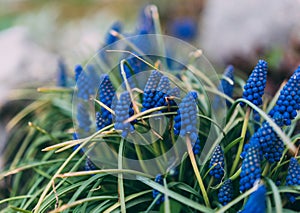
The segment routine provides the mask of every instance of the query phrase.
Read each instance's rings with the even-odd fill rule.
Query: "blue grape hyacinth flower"
[[[115,90],[112,84],[108,75],[107,74],[103,74],[102,76],[101,74],[101,83],[99,86],[99,100],[108,107],[111,108],[112,108],[112,103],[115,96]],[[101,112],[102,118],[106,120],[107,119],[111,121],[111,113],[106,109],[102,107],[101,108]]]
[[[122,137],[126,137],[128,134],[133,132],[135,130],[134,129],[133,125],[129,122],[128,123],[124,123],[132,114],[132,105],[129,92],[125,91],[126,92],[121,93],[120,97],[116,104],[114,111],[115,111],[115,129],[118,130],[122,130]]]
[[[197,22],[191,18],[187,17],[185,18],[177,18],[171,23],[170,27],[170,31],[171,35],[185,41],[191,41],[195,39],[197,35]]]
[[[218,199],[220,203],[224,206],[230,202],[232,201],[233,197],[233,187],[231,179],[227,179],[229,180],[226,180],[220,188],[218,194]]]
[[[88,105],[87,107],[86,103],[79,102],[77,106],[77,117],[78,125],[79,129],[83,130],[84,132],[88,132],[90,131],[90,127],[92,123],[90,119],[90,116],[88,110]]]
[[[177,135],[181,135],[182,137],[189,136],[193,149],[194,154],[198,154],[200,151],[200,141],[198,137],[197,120],[197,105],[196,100],[198,95],[195,91],[191,91],[187,93],[187,94],[182,100],[177,111],[177,114],[174,119],[174,134]]]
[[[158,85],[162,76],[162,75],[159,71],[155,70],[154,69],[151,73],[150,77],[148,79],[144,89],[144,92],[142,106],[142,111],[145,111],[154,107],[156,103],[155,104],[154,98],[156,94]]]
[[[212,157],[209,164],[209,168],[212,168],[209,173],[210,175],[219,180],[224,177],[224,154],[222,149],[220,145],[217,145],[213,153]]]
[[[170,107],[173,106],[177,106],[177,104],[175,100],[173,99],[181,97],[180,96],[180,89],[177,87],[175,87],[171,89],[168,93],[168,96],[171,98],[168,98],[168,104]],[[175,109],[170,109],[170,112],[174,112],[177,110]]]
[[[299,186],[300,184],[300,165],[297,160],[296,158],[292,157],[290,160],[289,166],[288,169],[288,173],[286,179],[286,185],[289,186]],[[290,193],[288,193],[287,196],[288,197],[290,202],[293,203],[296,201],[296,196],[299,196],[299,194],[297,195]]]
[[[151,5],[146,5],[145,7],[141,9],[138,19],[137,27],[136,28],[136,33],[137,35],[144,34],[151,34],[155,33],[155,29],[154,22],[152,16],[152,12],[150,9]]]
[[[154,98],[153,99],[155,103],[155,107],[166,106],[168,105],[166,98],[167,98],[171,88],[170,82],[168,77],[164,76],[162,76],[159,83],[157,87],[157,90]]]
[[[300,110],[300,65],[298,68],[290,78],[287,83],[280,92],[280,94],[277,101],[275,106],[274,107],[269,113],[269,114],[279,126],[284,126],[284,125],[288,126],[291,125],[291,121],[297,116],[297,110]]]
[[[265,213],[266,211],[266,188],[264,185],[260,185],[257,190],[252,193],[249,197],[248,201],[246,203],[244,209],[239,213]]]
[[[228,65],[225,70],[223,75],[231,80],[233,82],[230,82],[226,79],[222,78],[220,82],[219,90],[222,90],[228,97],[232,98],[234,86],[234,67],[232,65]],[[227,106],[231,106],[231,104],[227,99],[226,102]]]
[[[117,31],[115,32],[121,33],[122,31],[123,26],[122,26],[121,22],[114,22],[111,26],[108,32],[106,33],[104,41],[104,45],[107,46],[105,45],[110,45],[119,40],[120,39],[116,36],[112,34],[111,33],[112,30]]]
[[[113,101],[115,96],[115,90],[107,74],[103,74],[102,76],[101,74],[101,83],[99,86],[99,94],[98,96],[100,101],[107,106],[107,107],[112,108]],[[96,122],[97,130],[99,130],[111,124],[112,122],[112,116],[111,112],[104,108],[104,107],[100,107],[100,112],[96,112]]]
[[[75,76],[77,87],[77,94],[78,98],[88,101],[90,96],[94,94],[95,92],[95,86],[91,80],[91,79],[87,72],[86,73],[80,65],[77,65],[75,68]]]
[[[189,92],[188,92],[186,96],[182,99],[182,101],[179,105],[179,109],[177,110],[177,114],[174,119],[175,122],[174,127],[174,133],[177,135],[181,134],[180,135],[184,136],[188,134],[190,134],[191,138],[192,139],[196,140],[197,126],[197,115],[197,105],[196,103],[197,93],[193,91]]]
[[[267,72],[268,67],[267,62],[263,60],[259,60],[257,64],[252,72],[249,77],[244,87],[243,98],[251,102],[257,106],[261,105],[262,103],[262,98],[266,84]],[[240,105],[243,106],[246,104],[242,102],[241,101]]]
[[[79,78],[79,77],[81,74],[83,70],[82,66],[80,65],[76,65],[74,69],[75,75],[75,81],[77,82]]]
[[[284,149],[284,144],[283,142],[276,133],[270,125],[266,122],[262,123],[262,127],[258,129],[258,130],[253,137],[259,141],[261,148],[261,150],[265,158],[271,163],[278,162],[282,156]]]
[[[252,187],[257,180],[261,178],[261,166],[260,164],[261,160],[259,147],[259,143],[257,142],[253,142],[249,144],[251,145],[250,146],[247,151],[246,156],[242,163],[242,167],[240,175],[240,192],[244,192]]]
[[[161,174],[157,174],[159,175],[156,175],[154,182],[155,180],[155,182],[160,184],[163,185],[163,176]],[[155,199],[160,193],[160,192],[154,189],[153,189],[152,193],[152,197]],[[156,202],[157,205],[162,204],[160,203],[164,202],[164,195],[162,195]]]
[[[66,87],[67,85],[67,71],[66,66],[63,60],[61,58],[58,62],[58,73],[57,82],[57,86],[62,87]]]

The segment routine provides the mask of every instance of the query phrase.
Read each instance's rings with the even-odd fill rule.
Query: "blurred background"
[[[134,31],[141,7],[149,3],[157,5],[159,11],[162,24],[163,33],[180,38],[203,50],[204,54],[217,70],[221,73],[226,65],[233,64],[241,75],[247,76],[260,58],[267,60],[270,68],[267,89],[266,93],[272,95],[277,89],[285,78],[289,77],[294,70],[300,63],[300,0],[287,0],[283,1],[265,0],[245,0],[242,5],[239,0],[187,0],[183,1],[177,0],[167,1],[112,0],[0,0],[0,103],[0,136],[0,152],[5,140],[5,123],[13,114],[19,110],[22,104],[13,104],[21,90],[23,93],[25,88],[35,88],[39,86],[55,85],[59,64],[62,59],[71,77],[75,65],[89,59],[103,45],[103,41],[107,32],[115,21],[121,21],[125,32],[130,33]],[[26,99],[36,95],[35,90],[31,90]]]

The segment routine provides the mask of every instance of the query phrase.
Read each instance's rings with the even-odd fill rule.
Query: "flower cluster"
[[[75,68],[75,77],[77,85],[78,95],[77,93],[78,98],[88,101],[90,96],[95,94],[95,86],[91,80],[92,79],[88,73],[84,71],[82,67],[79,65],[78,64]]]
[[[226,79],[222,78],[220,83],[219,90],[223,91],[228,97],[232,98],[234,86],[234,67],[232,65],[228,65],[225,70],[223,75],[231,80],[233,82],[230,82]],[[227,106],[230,106],[231,104],[227,99],[226,102]]]
[[[219,180],[219,179],[223,178],[224,174],[224,154],[222,149],[220,145],[217,145],[213,153],[212,157],[209,164],[209,168],[212,168],[209,173],[210,175]]]
[[[79,102],[77,106],[77,117],[78,125],[79,129],[83,130],[85,132],[89,132],[90,130],[90,126],[92,123],[90,119],[90,115],[89,114],[87,105],[85,103]]]
[[[168,97],[168,94],[171,88],[170,82],[168,77],[164,76],[162,76],[159,83],[157,87],[157,90],[154,98],[153,99],[155,103],[155,107],[166,106],[168,104],[166,100],[166,97]]]
[[[258,143],[260,146],[260,156],[264,156],[268,161],[270,163],[274,163],[280,161],[281,158],[284,150],[284,144],[277,134],[273,129],[268,122],[263,122],[262,126],[259,128],[257,130],[251,138],[249,144],[244,145],[243,151],[241,154],[241,158],[245,158],[247,151],[251,145],[251,143]]]
[[[280,94],[275,106],[274,107],[269,113],[270,116],[274,119],[277,124],[277,125],[281,126],[285,125],[287,126],[291,125],[291,120],[292,120],[297,116],[297,112],[300,108],[300,65],[298,68],[290,78],[286,85],[283,88],[280,92]]]
[[[284,148],[284,144],[283,142],[278,136],[271,126],[266,122],[265,121],[262,125],[252,137],[250,142],[254,141],[254,140],[258,141],[261,147],[261,150],[265,158],[271,163],[278,162],[280,159],[283,153]]]
[[[266,212],[266,188],[264,185],[260,185],[257,190],[252,193],[249,197],[248,201],[246,203],[244,209],[239,213],[255,213],[257,212],[262,213]]]
[[[112,103],[115,96],[115,90],[107,74],[103,74],[101,77],[101,83],[99,87],[99,100],[108,107],[111,108],[112,108]],[[99,130],[108,125],[112,123],[112,116],[110,112],[111,111],[109,111],[103,107],[101,107],[100,112],[97,112],[96,115],[96,119],[97,129]]]
[[[142,104],[143,106],[142,111],[145,111],[154,107],[156,103],[155,104],[154,98],[156,94],[158,85],[162,76],[162,75],[159,71],[153,70],[151,73],[150,77],[148,79],[144,89],[143,101]]]
[[[175,102],[174,98],[179,98],[180,96],[180,89],[177,87],[175,87],[171,89],[168,93],[169,94],[169,98],[167,98],[168,100],[168,104],[170,107],[173,106],[177,106],[176,101]],[[176,111],[176,109],[170,109],[171,113],[172,112]]]
[[[257,64],[248,79],[245,86],[244,87],[243,98],[246,99],[254,104],[258,106],[262,104],[262,98],[266,84],[267,70],[268,69],[267,64],[268,63],[263,60],[259,60]],[[240,105],[243,106],[246,104],[242,102],[241,101]]]
[[[81,74],[83,70],[82,66],[80,65],[76,65],[74,69],[75,77],[75,82],[77,82],[79,78],[79,77]]]
[[[254,143],[250,143],[250,146],[247,151],[246,156],[242,163],[242,169],[240,175],[240,192],[244,192],[252,187],[256,180],[260,179],[261,177],[261,164],[260,166],[261,159],[260,155],[259,144],[256,142],[252,142]]]
[[[155,182],[160,184],[163,185],[163,176],[161,174],[157,174],[159,175],[156,175],[154,182],[155,180]],[[152,193],[152,197],[155,199],[160,193],[160,192],[154,189],[153,189]],[[160,203],[164,202],[164,196],[161,196],[156,202],[157,205],[162,204]]]
[[[229,203],[233,198],[233,187],[231,179],[227,179],[229,180],[226,180],[220,188],[219,190],[218,197],[219,202],[224,206],[225,205]]]
[[[129,133],[134,131],[134,127],[132,126],[130,122],[125,122],[131,115],[132,114],[131,101],[129,92],[126,91],[121,94],[119,100],[118,100],[114,109],[115,113],[115,129],[118,130],[122,130],[122,137],[126,137],[128,134]]]
[[[196,100],[198,95],[195,91],[191,91],[187,93],[187,94],[182,100],[177,111],[177,114],[174,119],[175,123],[174,124],[174,134],[177,135],[185,136],[189,136],[190,139],[194,150],[194,154],[198,154],[200,149],[200,141],[198,138],[197,119],[197,105]]]
[[[155,33],[155,28],[152,16],[151,6],[148,5],[141,9],[138,20],[136,32],[138,34],[150,34]]]
[[[107,33],[104,40],[104,45],[110,45],[119,40],[119,38],[110,32],[113,31],[120,33],[122,32],[122,28],[123,28],[122,24],[119,22],[114,22],[110,28],[110,29]]]
[[[300,165],[297,160],[297,159],[293,157],[293,158],[290,159],[290,161],[288,169],[288,173],[286,179],[286,185],[289,186],[299,186],[300,184]],[[296,200],[296,196],[290,193],[287,194],[287,195],[291,203],[294,203]]]
[[[62,87],[66,87],[67,85],[67,71],[66,66],[62,59],[61,58],[58,62],[58,71],[57,75],[58,73],[57,82],[57,86]]]

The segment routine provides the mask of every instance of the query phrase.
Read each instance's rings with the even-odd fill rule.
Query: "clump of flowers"
[[[267,70],[268,69],[267,62],[263,60],[259,60],[257,64],[249,77],[245,86],[244,87],[244,91],[242,97],[248,100],[254,104],[258,106],[262,104],[262,98],[266,84]],[[242,101],[241,106],[242,106],[246,105]]]
[[[159,26],[157,9],[152,5],[144,8],[141,12],[137,26],[133,33],[123,32],[122,23],[116,23],[109,29],[102,46],[111,48],[100,51],[98,57],[83,67],[79,64],[75,68],[75,88],[61,82],[60,87],[40,90],[56,93],[40,99],[21,112],[9,125],[16,124],[13,133],[11,147],[6,153],[9,159],[14,159],[8,170],[0,174],[0,180],[7,177],[10,186],[17,185],[17,189],[5,190],[13,197],[0,203],[10,201],[5,210],[44,212],[53,210],[57,212],[65,211],[76,212],[155,212],[164,210],[170,212],[227,212],[263,212],[281,208],[282,212],[289,209],[299,211],[299,178],[300,168],[297,155],[297,111],[300,105],[299,67],[281,92],[277,101],[267,99],[260,109],[266,83],[267,61],[259,60],[248,79],[242,94],[239,77],[234,75],[234,67],[228,66],[219,82],[216,80],[219,75],[211,76],[204,72],[210,65],[201,59],[199,51],[184,52],[186,48],[179,48],[158,38],[151,42],[140,37],[127,38],[131,35],[146,35],[150,33],[157,33]],[[74,134],[72,119],[72,108],[70,101],[73,97],[78,129]],[[167,57],[150,54],[156,48]],[[26,184],[20,184],[29,176],[33,178]],[[211,107],[211,96],[218,108]],[[177,54],[184,58],[180,60],[173,59]],[[267,184],[255,185],[260,179]],[[70,94],[73,90],[77,92],[75,98]],[[249,103],[245,111],[241,106]],[[222,105],[228,96],[227,106]],[[290,202],[284,202],[286,197],[281,195],[286,195]],[[237,96],[243,97],[237,100],[233,100]],[[158,190],[162,185],[165,190]],[[281,196],[273,196],[278,192]]]
[[[131,101],[129,92],[126,91],[121,94],[119,100],[118,100],[114,109],[115,111],[115,129],[118,130],[122,130],[122,137],[126,137],[128,134],[134,131],[134,127],[128,122],[125,122],[130,116],[131,115],[133,114],[131,106]]]
[[[212,168],[209,174],[214,177],[214,178],[219,179],[223,178],[224,174],[224,154],[222,149],[220,145],[218,145],[215,149],[213,153],[212,157],[209,164],[209,168]]]
[[[289,166],[288,169],[288,173],[286,179],[286,185],[289,186],[299,186],[300,184],[300,165],[296,158],[292,157],[290,160]],[[295,203],[297,195],[296,195],[289,193],[287,195],[291,203]]]
[[[277,124],[277,125],[281,126],[285,125],[287,126],[291,125],[291,120],[292,120],[297,116],[297,112],[300,108],[300,65],[298,68],[290,78],[286,85],[283,88],[280,92],[280,95],[274,107],[270,112],[269,115],[274,119]]]
[[[219,201],[223,206],[227,204],[231,201],[232,201],[233,197],[233,187],[232,182],[229,178],[228,180],[226,180],[220,188],[218,194],[218,199]]]
[[[262,213],[266,212],[266,193],[267,191],[265,186],[264,185],[260,185],[257,190],[250,195],[249,199],[245,205],[244,209],[240,212],[243,213],[251,213],[258,212]]]
[[[162,76],[162,75],[159,71],[153,70],[151,73],[150,77],[149,77],[146,85],[145,85],[143,97],[143,101],[142,105],[143,105],[142,111],[144,111],[146,110],[154,107],[156,103],[154,100],[154,98],[157,92],[157,87],[160,81],[160,79]]]
[[[255,182],[261,178],[261,160],[259,148],[259,144],[256,142],[252,142],[254,143],[251,143],[249,148],[248,148],[246,156],[242,163],[240,177],[240,192],[244,192],[252,187]]]

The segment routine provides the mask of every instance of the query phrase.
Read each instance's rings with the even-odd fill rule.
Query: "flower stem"
[[[201,191],[203,196],[204,201],[207,207],[210,207],[210,204],[206,190],[198,168],[197,165],[194,154],[192,148],[191,142],[189,136],[186,136],[186,143],[188,151],[188,152],[193,169],[195,174]]]
[[[240,155],[242,152],[245,139],[246,131],[247,133],[247,128],[249,120],[251,109],[252,108],[248,107],[246,113],[245,118],[242,129],[241,135],[242,139],[239,144],[238,150],[234,161],[230,172],[230,176],[232,176],[234,173],[236,169],[236,168],[238,165],[240,157]]]
[[[124,188],[123,179],[123,173],[119,173],[118,176],[118,188],[119,200],[121,208],[121,212],[124,213],[126,213],[125,198]],[[122,170],[123,164],[123,152],[124,142],[124,138],[122,138],[119,146],[118,159],[118,169],[121,170]]]
[[[263,171],[262,176],[265,177],[266,177],[269,171],[270,167],[270,163],[268,161]]]

